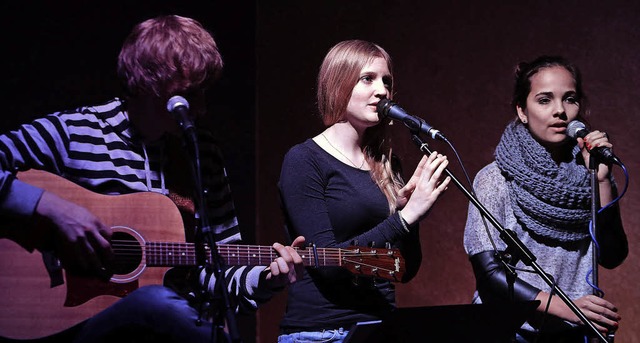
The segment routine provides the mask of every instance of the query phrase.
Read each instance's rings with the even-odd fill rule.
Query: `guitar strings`
[[[232,253],[236,256],[248,255],[269,255],[278,256],[273,247],[235,245],[219,245],[218,250],[228,253]],[[377,255],[384,256],[388,256],[388,253],[380,253],[376,251],[355,251],[347,249],[331,248],[325,248],[319,253],[324,256],[340,257],[357,256],[373,256]],[[195,249],[195,244],[191,243],[168,243],[150,242],[144,246],[147,251],[156,249],[171,250],[175,249],[180,250],[185,249],[188,253]],[[123,251],[141,251],[143,246],[136,241],[124,240],[113,240],[112,243],[114,250]],[[312,253],[312,248],[296,248],[297,252]],[[388,249],[380,249],[384,251],[388,251]]]
[[[119,263],[139,264],[143,258],[151,266],[156,265],[187,266],[196,264],[196,257],[195,244],[191,243],[163,242],[153,242],[145,243],[144,247],[136,240],[112,240],[113,249]],[[367,251],[333,248],[323,248],[319,254],[324,266],[341,266],[340,261],[350,263],[376,270],[376,274],[384,273],[395,274],[395,262],[387,260],[379,260],[377,265],[372,264],[359,260],[350,259],[350,257],[362,257],[379,255],[384,258],[390,254],[380,253],[374,249]],[[218,246],[224,260],[231,265],[249,264],[257,259],[271,261],[279,256],[272,247],[222,244]],[[308,264],[312,264],[313,248],[295,248],[302,256],[303,260],[309,260]],[[393,253],[393,250],[384,249],[380,251]],[[210,254],[210,249],[205,246],[205,252]]]

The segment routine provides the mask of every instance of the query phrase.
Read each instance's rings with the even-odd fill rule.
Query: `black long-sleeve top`
[[[288,233],[292,239],[299,235],[304,235],[308,243],[314,243],[319,247],[344,248],[353,245],[367,246],[373,243],[378,247],[383,247],[387,242],[401,249],[407,262],[409,274],[416,270],[421,258],[417,225],[405,229],[397,213],[390,214],[388,203],[384,195],[373,181],[369,172],[344,164],[318,146],[314,141],[309,140],[295,146],[286,154],[280,176],[279,189]],[[290,332],[326,329],[348,328],[356,322],[380,319],[395,306],[395,293],[393,284],[379,279],[362,279],[356,284],[352,275],[344,269],[306,269],[304,277],[289,288],[287,309],[280,328],[285,332]]]

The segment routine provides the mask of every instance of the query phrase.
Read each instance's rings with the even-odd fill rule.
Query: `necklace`
[[[325,133],[321,133],[322,136],[330,146],[342,156],[350,162],[354,167],[362,170],[363,167],[366,159],[364,157],[360,166],[359,167],[349,158],[344,154],[337,148],[332,144],[324,134]]]

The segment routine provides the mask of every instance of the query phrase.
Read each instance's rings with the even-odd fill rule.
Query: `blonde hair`
[[[382,58],[386,61],[389,72],[393,75],[391,58],[383,48],[371,42],[360,40],[347,40],[339,43],[332,47],[325,57],[320,69],[317,82],[317,101],[319,113],[325,125],[330,126],[343,120],[353,89],[357,83],[363,68],[375,58]],[[392,153],[386,131],[388,120],[383,120],[377,125],[366,130],[363,139],[363,150],[365,157],[371,168],[370,174],[373,180],[378,186],[388,200],[390,211],[395,213],[398,190],[405,184],[400,176],[399,165],[392,160]],[[393,82],[391,82],[390,97],[393,93]]]

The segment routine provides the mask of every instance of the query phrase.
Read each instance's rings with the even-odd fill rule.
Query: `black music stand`
[[[352,327],[344,343],[417,342],[464,342],[493,343],[512,342],[516,331],[536,309],[540,301],[528,301],[513,303],[439,306],[399,308],[381,322],[358,323]]]

